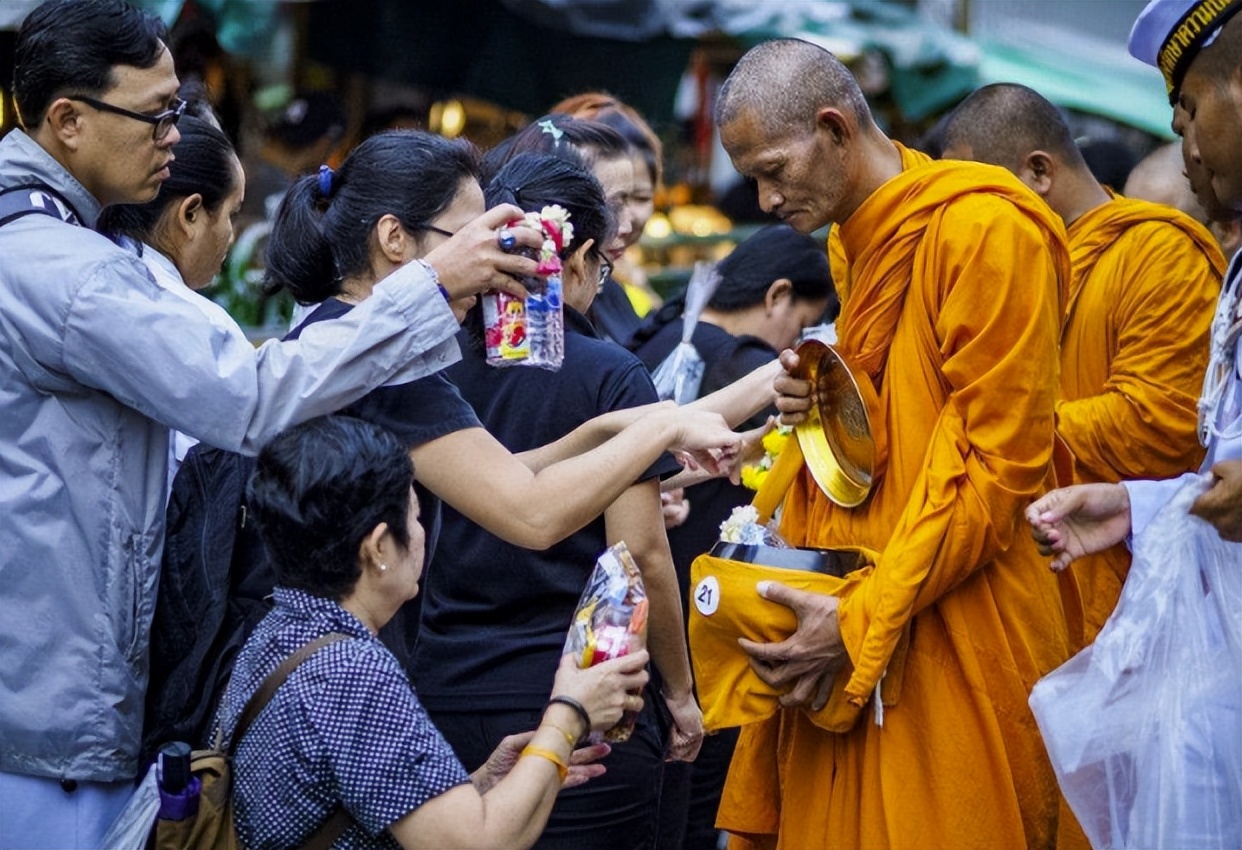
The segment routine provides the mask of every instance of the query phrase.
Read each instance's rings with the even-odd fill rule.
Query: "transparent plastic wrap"
[[[117,816],[102,839],[101,846],[113,850],[144,850],[147,846],[156,822],[161,803],[156,766],[152,765],[126,805]]]
[[[573,656],[582,669],[644,649],[646,645],[648,603],[640,571],[624,542],[619,542],[604,552],[598,559],[581,597],[568,632],[564,652]],[[626,712],[618,723],[604,733],[592,733],[592,741],[622,742],[630,737],[637,719],[636,712]]]
[[[1115,610],[1092,645],[1037,683],[1029,699],[1064,795],[1094,848],[1242,848],[1242,544],[1224,542],[1211,525],[1187,514],[1192,501],[1209,486],[1205,475],[1180,489],[1135,542],[1132,565]]]
[[[537,277],[525,277],[522,281],[528,292],[525,301],[503,292],[486,292],[481,297],[487,363],[493,366],[532,366],[556,371],[562,365],[564,354],[564,333],[562,265],[559,254],[574,238],[568,212],[558,205],[546,206],[539,212],[529,212],[521,219],[509,222],[509,228],[526,227],[540,231],[544,239],[540,250],[519,249],[521,253],[538,261]]]
[[[703,309],[714,294],[720,280],[714,264],[700,261],[696,263],[691,279],[687,286],[681,341],[657,367],[653,373],[652,378],[660,400],[672,400],[679,404],[686,404],[697,399],[705,365],[701,356],[691,341],[695,327]]]

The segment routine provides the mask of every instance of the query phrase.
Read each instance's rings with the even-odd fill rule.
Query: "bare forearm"
[[[612,411],[598,416],[584,423],[562,438],[550,444],[518,454],[517,458],[535,473],[557,463],[584,454],[597,448],[663,403]]]
[[[775,403],[777,396],[773,385],[774,379],[784,371],[778,360],[767,364],[755,369],[735,382],[695,401],[690,406],[720,414],[731,427],[735,427]]]

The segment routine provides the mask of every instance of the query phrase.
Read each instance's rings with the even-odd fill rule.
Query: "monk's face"
[[[753,110],[743,110],[734,121],[719,126],[721,140],[735,167],[742,175],[757,180],[759,204],[764,211],[776,216],[800,232],[809,233],[831,222],[844,222],[853,208],[846,209],[846,186],[849,174],[844,147],[833,140],[828,132],[815,125],[778,132],[765,127]]]
[[[1224,208],[1242,214],[1242,128],[1242,63],[1238,66],[1226,81],[1212,79],[1198,69],[1200,63],[1197,57],[1185,75],[1174,114],[1173,129],[1183,140],[1183,152],[1189,176],[1201,201],[1211,213],[1211,201],[1214,197]]]

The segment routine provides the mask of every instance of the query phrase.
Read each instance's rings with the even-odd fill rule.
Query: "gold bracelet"
[[[551,762],[556,766],[560,782],[563,785],[566,779],[568,771],[568,765],[559,755],[552,751],[544,748],[532,745],[528,745],[521,751],[521,756],[534,756],[539,757]]]
[[[561,733],[570,747],[571,751],[577,748],[578,739],[568,731],[556,724],[546,720],[540,724],[551,727]]]

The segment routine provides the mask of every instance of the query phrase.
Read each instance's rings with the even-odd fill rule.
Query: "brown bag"
[[[320,648],[349,637],[341,633],[330,633],[306,644],[287,657],[264,681],[247,702],[227,747],[222,747],[222,730],[218,729],[214,748],[194,751],[191,757],[191,773],[202,782],[197,815],[179,821],[157,819],[148,846],[160,850],[242,850],[234,824],[231,781],[231,761],[237,747],[253,722],[291,673],[304,661]],[[305,850],[327,850],[354,820],[343,807],[339,807],[306,841]]]

